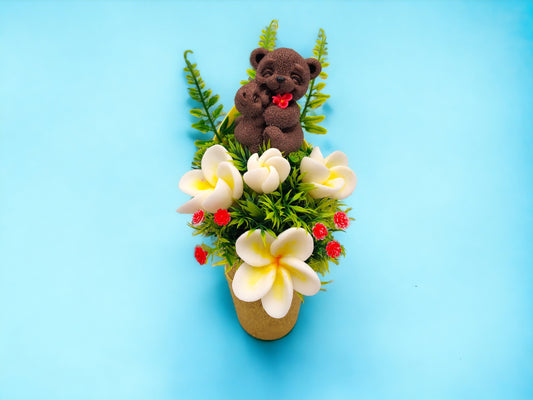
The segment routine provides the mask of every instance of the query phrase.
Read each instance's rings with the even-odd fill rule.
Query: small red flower
[[[214,222],[219,225],[222,226],[226,225],[230,222],[231,218],[230,213],[225,209],[219,209],[214,215]]]
[[[325,238],[327,236],[328,232],[326,226],[321,223],[316,223],[312,230],[313,232],[313,234],[317,240],[321,240]]]
[[[349,225],[349,219],[346,214],[346,213],[340,211],[334,214],[334,222],[337,229],[340,229],[345,230]]]
[[[203,210],[197,210],[193,215],[192,220],[192,224],[194,225],[198,225],[204,221],[205,219],[205,214]]]
[[[207,260],[207,254],[209,253],[200,246],[196,246],[195,249],[194,255],[197,261],[200,265],[202,265],[206,264]]]
[[[292,99],[293,95],[289,93],[287,93],[282,95],[280,94],[273,96],[273,103],[277,105],[281,108],[284,109],[288,107],[289,103]]]
[[[329,242],[326,246],[326,251],[328,255],[332,258],[338,258],[340,255],[342,250],[340,245],[336,240],[335,242],[334,240]]]

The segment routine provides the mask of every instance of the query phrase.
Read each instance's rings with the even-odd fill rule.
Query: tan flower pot
[[[256,338],[267,341],[276,340],[286,336],[293,328],[297,320],[301,302],[299,296],[294,292],[291,306],[286,316],[280,319],[270,317],[264,310],[260,300],[253,302],[244,302],[236,297],[232,289],[232,282],[236,269],[234,266],[226,275],[226,276],[238,319],[242,327],[247,333]]]

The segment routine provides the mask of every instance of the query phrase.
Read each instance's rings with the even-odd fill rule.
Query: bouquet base
[[[270,341],[279,339],[287,335],[293,328],[297,320],[301,303],[299,296],[294,293],[290,309],[285,317],[278,319],[270,317],[264,310],[260,300],[253,302],[245,302],[237,298],[232,289],[232,282],[236,269],[234,266],[226,275],[229,287],[239,322],[244,330],[253,337],[261,340]]]

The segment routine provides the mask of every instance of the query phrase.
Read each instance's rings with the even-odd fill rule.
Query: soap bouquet
[[[252,51],[250,61],[252,68],[247,71],[248,77],[236,92],[234,106],[225,114],[217,96],[207,89],[196,65],[189,60],[190,50],[184,53],[186,76],[189,94],[200,106],[189,111],[197,120],[192,127],[210,136],[205,140],[198,140],[190,171],[185,173],[179,182],[179,188],[192,197],[178,208],[177,212],[192,214],[191,227],[194,234],[208,239],[193,250],[198,263],[225,266],[225,272],[239,320],[244,329],[254,337],[267,340],[277,339],[288,333],[295,324],[302,297],[314,295],[326,284],[320,277],[329,273],[329,263],[338,264],[338,259],[346,251],[333,234],[346,230],[350,224],[349,209],[342,201],[352,193],[356,185],[356,174],[349,168],[347,156],[341,150],[325,155],[304,138],[304,131],[314,134],[326,134],[326,129],[318,124],[326,118],[317,112],[329,97],[325,92],[327,44],[325,32],[320,29],[312,57],[305,59],[293,49],[275,47],[278,24],[274,19],[261,33],[258,48]]]

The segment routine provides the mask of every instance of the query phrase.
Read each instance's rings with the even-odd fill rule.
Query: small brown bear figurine
[[[257,85],[256,81],[251,81],[240,88],[237,92],[235,98],[235,105],[237,109],[242,115],[235,120],[236,125],[234,134],[237,141],[246,147],[253,153],[258,152],[259,148],[263,141],[263,132],[265,128],[265,121],[263,115],[265,108],[270,101],[269,95]]]
[[[251,82],[239,90],[236,97],[236,106],[245,118],[236,122],[235,139],[255,153],[258,143],[270,141],[271,147],[277,148],[284,154],[296,151],[301,147],[304,137],[300,122],[300,110],[296,101],[303,97],[307,91],[310,80],[316,78],[321,71],[321,64],[317,59],[311,58],[305,59],[292,49],[280,48],[272,51],[262,48],[258,48],[251,53],[250,61],[256,72],[254,89],[242,89],[253,83]],[[241,105],[237,104],[240,91],[253,92],[258,96],[268,94],[270,100],[264,109],[262,115],[253,116],[240,110]],[[239,123],[245,122],[246,129],[239,129]],[[260,126],[264,127],[261,132]],[[250,120],[254,120],[253,125]]]

